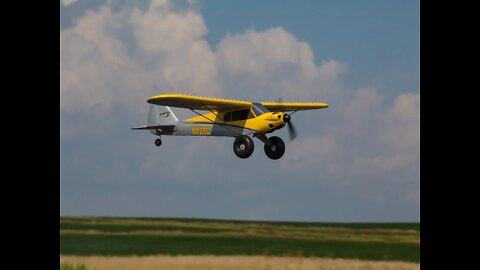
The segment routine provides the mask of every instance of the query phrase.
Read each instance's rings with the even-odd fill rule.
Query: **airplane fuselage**
[[[249,135],[257,133],[267,133],[286,125],[283,119],[284,113],[277,113],[271,112],[263,114],[259,116],[251,115],[254,117],[236,121],[225,121],[224,118],[230,112],[225,112],[220,114],[214,113],[210,113],[183,120],[176,123],[173,128],[166,130],[161,130],[158,135],[191,136],[222,136],[235,137],[241,135]]]

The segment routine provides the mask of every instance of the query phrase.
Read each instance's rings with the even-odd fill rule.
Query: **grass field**
[[[78,263],[74,264],[69,262],[62,262],[62,258],[61,261],[60,266],[60,270],[86,270],[86,266],[84,264]],[[81,258],[84,259],[86,258]],[[72,260],[71,258],[70,260]],[[92,267],[94,267],[93,265]]]
[[[401,261],[418,263],[420,259],[420,232],[418,223],[353,224],[331,223],[256,222],[242,221],[185,219],[80,218],[60,217],[60,251],[61,255],[91,256],[95,255],[108,256],[143,256],[163,254],[168,255],[262,255],[273,256],[346,258],[377,261]]]

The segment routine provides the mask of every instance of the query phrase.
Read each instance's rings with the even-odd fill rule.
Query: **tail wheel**
[[[161,139],[157,139],[155,140],[155,144],[157,147],[161,146],[162,142]]]
[[[236,138],[233,145],[233,149],[235,153],[238,157],[243,159],[247,158],[252,155],[252,154],[254,150],[254,142],[249,136],[243,135]]]
[[[280,158],[284,155],[285,151],[285,145],[283,141],[280,137],[274,136],[269,138],[270,143],[271,141],[271,147],[266,144],[264,146],[264,150],[267,156],[271,159],[276,160]]]

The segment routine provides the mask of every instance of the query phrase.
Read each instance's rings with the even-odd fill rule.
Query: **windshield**
[[[265,107],[259,103],[253,103],[252,109],[257,117],[258,116],[259,116],[265,113],[269,112],[269,110]]]

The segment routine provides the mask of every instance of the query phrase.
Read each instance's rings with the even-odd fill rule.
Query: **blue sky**
[[[419,221],[419,1],[186,1],[78,1],[61,1],[60,35],[61,39],[61,215],[149,216],[319,221]],[[232,152],[232,138],[164,137],[162,148],[155,148],[151,133],[130,131],[130,127],[145,124],[148,107],[145,101],[150,95],[175,92],[235,99],[267,100],[320,101],[332,104],[328,109],[294,114],[294,123],[301,133],[295,141],[289,143],[286,130],[277,131],[276,135],[288,141],[285,155],[280,161],[271,161],[265,155],[260,141],[255,140],[256,151],[248,160],[240,160]],[[189,115],[177,109],[179,116]]]

